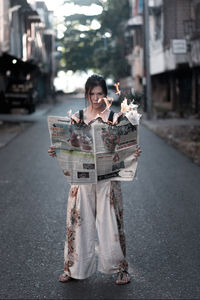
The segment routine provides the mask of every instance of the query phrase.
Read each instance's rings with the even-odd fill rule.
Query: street
[[[124,202],[124,215],[127,249],[127,254],[132,280],[130,284],[118,287],[115,283],[115,276],[102,274],[97,272],[93,277],[83,280],[73,281],[63,284],[58,281],[58,277],[63,271],[63,254],[65,235],[65,225],[67,201],[69,186],[56,160],[48,156],[47,151],[50,143],[47,122],[47,115],[59,115],[64,116],[71,107],[73,112],[85,106],[84,99],[66,97],[65,101],[59,102],[49,111],[34,122],[6,146],[0,149],[0,199],[1,252],[0,273],[1,282],[0,293],[0,299],[200,299],[200,223],[199,219],[200,211],[200,168],[184,155],[143,126],[140,127],[140,143],[142,151],[139,161],[136,179],[132,182],[122,183]]]

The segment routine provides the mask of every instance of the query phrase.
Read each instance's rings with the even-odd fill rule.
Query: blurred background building
[[[150,72],[152,87],[152,98],[153,112],[158,115],[163,116],[173,112],[181,116],[193,114],[198,114],[200,110],[200,0],[149,0],[149,24],[150,38],[148,42],[150,51]],[[130,18],[127,23],[126,28],[129,46],[128,49],[127,58],[131,66],[131,81],[137,92],[143,92],[145,74],[144,73],[144,64],[145,60],[144,49],[144,45],[143,8],[143,0],[130,0],[131,10]]]
[[[148,41],[144,39],[144,18],[143,8],[145,0],[129,0],[130,6],[130,18],[123,24],[125,45],[123,50],[130,67],[127,77],[119,78],[121,88],[134,89],[134,93],[143,94],[146,82],[145,66],[146,60],[144,43],[148,43],[150,51],[150,72],[152,91],[152,109],[154,114],[158,116],[179,115],[179,116],[198,115],[200,110],[200,0],[148,0],[149,10],[148,27],[150,32]],[[56,51],[57,47],[55,40],[55,30],[53,26],[53,12],[48,10],[44,1],[26,0],[0,0],[0,111],[8,111],[10,107],[19,104],[28,108],[29,112],[34,111],[36,103],[47,101],[48,97],[54,93],[54,79],[57,73],[57,63],[59,56]],[[144,109],[146,109],[146,103],[144,98]],[[62,72],[62,80],[66,81]],[[73,72],[67,69],[66,72]]]
[[[53,13],[47,9],[46,4],[42,1],[36,1],[18,0],[0,0],[0,108],[1,112],[8,112],[11,107],[26,107],[30,113],[34,111],[37,103],[45,102],[54,91],[53,82],[56,71],[55,58],[55,32],[53,28]]]

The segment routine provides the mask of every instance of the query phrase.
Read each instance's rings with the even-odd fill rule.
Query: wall
[[[0,0],[0,55],[4,52],[8,51],[10,46],[10,41],[9,24],[9,0]]]

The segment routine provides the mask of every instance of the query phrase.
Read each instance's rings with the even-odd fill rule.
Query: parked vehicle
[[[28,81],[24,80],[17,80],[10,82],[5,92],[4,100],[5,102],[6,107],[10,110],[12,108],[20,107],[24,108],[28,110],[28,113],[31,113],[35,111],[35,107],[38,101],[38,94],[36,90],[33,87],[32,83]]]

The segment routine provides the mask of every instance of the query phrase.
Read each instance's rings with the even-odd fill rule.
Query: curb
[[[7,122],[35,122],[37,121],[46,113],[53,107],[53,104],[46,104],[38,107],[35,112],[29,115],[15,114],[0,114],[0,121]]]
[[[26,115],[8,114],[0,114],[0,149],[4,147],[16,137],[31,125],[31,124],[40,120],[42,116],[43,116],[52,108],[53,104],[44,104],[46,105],[42,105],[35,110],[37,111],[30,115]],[[2,129],[1,127],[2,124]]]
[[[180,120],[178,123],[177,120],[172,120],[171,123],[162,121],[158,122],[154,121],[153,122],[144,120],[140,123],[143,125],[170,145],[172,146],[189,158],[194,163],[200,167],[200,129],[199,131],[200,125],[200,120]],[[196,139],[193,139],[191,132],[195,127],[196,135]]]

